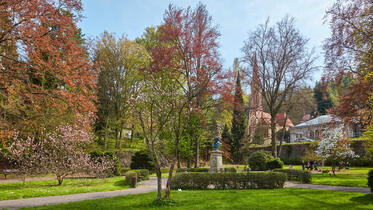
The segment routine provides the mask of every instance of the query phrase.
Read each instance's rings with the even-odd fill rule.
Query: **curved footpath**
[[[66,195],[55,196],[41,197],[21,199],[10,200],[6,200],[0,201],[0,209],[6,208],[9,209],[17,209],[19,208],[30,207],[48,205],[65,203],[72,202],[76,202],[86,200],[90,200],[111,197],[122,196],[132,194],[138,194],[156,191],[156,178],[151,176],[150,180],[145,181],[141,182],[137,188],[126,189],[114,191],[100,192],[85,193]],[[301,184],[290,182],[286,182],[284,187],[295,188],[313,189],[324,190],[343,191],[347,192],[351,192],[370,193],[369,188],[357,187],[347,187],[337,186],[321,185],[305,184]],[[162,187],[165,187],[166,179],[163,179]]]

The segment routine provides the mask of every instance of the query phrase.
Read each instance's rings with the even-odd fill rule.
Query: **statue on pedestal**
[[[222,144],[219,140],[218,136],[217,138],[216,136],[212,145],[213,146],[213,150],[211,151],[210,162],[210,172],[219,172],[223,171],[222,156],[223,152],[219,150],[219,148]]]
[[[212,145],[214,150],[219,150],[219,148],[222,144],[219,140],[219,139],[220,138],[216,137],[215,136],[214,141]]]

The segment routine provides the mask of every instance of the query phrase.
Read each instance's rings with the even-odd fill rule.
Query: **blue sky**
[[[225,68],[231,68],[234,57],[242,57],[241,49],[243,45],[244,40],[246,40],[249,32],[254,30],[258,25],[264,23],[267,17],[270,17],[271,23],[275,23],[288,14],[296,19],[296,25],[303,35],[310,39],[309,48],[314,47],[319,58],[317,64],[323,66],[322,43],[330,34],[328,24],[323,24],[323,19],[326,9],[332,5],[333,0],[200,0],[206,6],[215,24],[219,25],[221,36],[219,41],[220,45],[220,52],[224,61],[223,64]],[[104,31],[113,32],[119,35],[126,34],[130,40],[142,35],[146,27],[159,25],[163,19],[163,14],[169,3],[182,7],[190,6],[195,7],[199,1],[189,0],[87,0],[83,0],[83,20],[79,24],[84,34],[89,37],[95,37]],[[321,70],[314,76],[314,80],[318,80],[321,74]]]

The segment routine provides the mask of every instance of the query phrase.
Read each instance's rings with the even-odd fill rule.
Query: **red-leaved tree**
[[[82,35],[76,25],[79,18],[82,7],[80,0],[2,0],[0,6],[0,98],[2,102],[0,106],[0,138],[3,143],[9,138],[11,132],[17,130],[21,136],[40,136],[44,129],[52,130],[61,122],[75,123],[78,118],[84,119],[82,127],[89,128],[89,120],[96,110],[93,102],[95,98],[95,88],[96,74],[92,70],[83,42]]]

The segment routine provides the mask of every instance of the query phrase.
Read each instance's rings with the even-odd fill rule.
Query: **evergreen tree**
[[[229,129],[226,123],[225,125],[222,134],[221,138],[222,140],[222,149],[224,153],[224,156],[228,159],[232,159],[231,152],[231,146],[230,146],[232,142],[231,133],[230,135]]]
[[[321,115],[325,115],[327,113],[327,109],[329,109],[333,107],[333,103],[329,93],[328,91],[327,84],[322,84],[324,83],[320,82],[318,83],[317,83],[314,89],[314,97],[316,101],[317,105],[317,110]]]
[[[230,145],[231,147],[231,156],[233,160],[234,163],[238,163],[241,161],[241,157],[240,150],[242,146],[242,142],[245,132],[246,125],[245,122],[245,114],[243,98],[242,93],[241,82],[239,73],[239,69],[237,72],[237,77],[235,86],[235,90],[233,112],[232,127],[231,129],[232,141]],[[238,68],[238,65],[235,61],[235,68]]]

